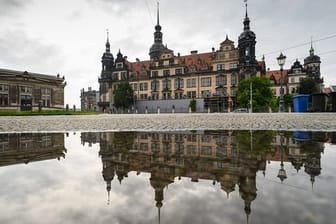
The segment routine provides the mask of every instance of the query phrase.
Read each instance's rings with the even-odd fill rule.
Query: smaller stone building
[[[98,111],[99,93],[99,91],[94,90],[93,91],[91,87],[89,87],[87,92],[86,90],[85,92],[84,87],[81,91],[81,96],[80,94],[81,102],[81,110],[84,111],[84,110],[87,111],[87,110],[92,111]]]
[[[38,110],[39,108],[44,109],[64,109],[64,88],[66,84],[64,77],[60,77],[60,75],[52,76],[43,74],[33,73],[25,71],[19,71],[4,69],[0,69],[0,109],[21,110]]]

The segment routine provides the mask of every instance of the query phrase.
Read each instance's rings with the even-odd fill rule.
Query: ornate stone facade
[[[24,72],[4,69],[0,69],[0,109],[23,110],[36,110],[40,107],[42,109],[64,109],[64,88],[66,84],[64,77],[57,76],[53,76],[42,74],[33,73],[25,71]]]
[[[213,48],[211,52],[201,53],[197,51],[191,51],[191,54],[183,56],[177,53],[162,44],[163,40],[162,28],[159,22],[159,9],[154,35],[154,42],[149,51],[150,60],[131,62],[127,61],[127,57],[123,57],[119,50],[118,56],[115,62],[110,50],[110,44],[107,37],[106,49],[102,59],[102,71],[99,79],[100,89],[100,101],[99,105],[102,110],[113,110],[115,85],[119,82],[128,81],[131,85],[134,91],[134,98],[136,102],[167,100],[171,101],[185,99],[186,112],[191,99],[204,99],[204,109],[210,109],[211,112],[220,112],[232,110],[236,105],[236,91],[240,80],[253,76],[258,76],[265,75],[265,65],[264,61],[258,62],[255,57],[255,52],[256,36],[250,29],[250,21],[247,15],[247,7],[244,22],[244,32],[239,36],[238,47],[226,36],[225,40],[221,43],[218,51]],[[172,102],[166,105],[175,105]],[[171,112],[171,107],[166,110]],[[137,103],[134,104],[135,108],[137,108]]]

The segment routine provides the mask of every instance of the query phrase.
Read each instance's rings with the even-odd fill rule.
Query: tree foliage
[[[134,94],[133,90],[131,86],[128,82],[122,82],[117,84],[114,96],[114,106],[118,108],[118,109],[121,108],[123,109],[128,108],[133,104],[134,100]]]
[[[287,107],[292,107],[293,105],[293,95],[291,94],[285,94],[284,97],[284,106]]]
[[[311,94],[317,92],[318,92],[318,87],[317,89],[316,82],[311,78],[303,78],[305,79],[301,79],[300,82],[298,89],[299,94]]]
[[[189,106],[192,112],[195,112],[196,110],[196,103],[197,103],[195,99],[192,99],[189,104]]]
[[[253,111],[258,111],[265,110],[269,107],[274,107],[276,103],[276,100],[274,96],[273,92],[271,88],[272,84],[271,84],[270,80],[264,77],[251,77],[251,78],[243,80],[240,82],[238,87],[237,94],[237,101],[239,107],[250,107],[250,84],[252,81],[252,95]]]

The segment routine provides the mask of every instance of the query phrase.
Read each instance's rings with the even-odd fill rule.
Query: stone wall
[[[158,112],[158,108],[160,108],[160,113],[172,113],[173,104],[175,108],[175,113],[188,113],[189,111],[189,106],[191,99],[173,99],[171,100],[155,100],[147,101],[149,100],[143,101],[137,101],[135,104],[135,109],[137,109],[138,113],[145,113],[146,106],[148,110],[148,113],[156,113]],[[196,99],[196,112],[201,113],[206,111],[204,108],[204,99]]]

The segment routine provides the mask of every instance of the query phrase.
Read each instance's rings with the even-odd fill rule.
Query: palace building
[[[294,95],[299,94],[298,90],[300,85],[300,81],[303,79],[310,78],[314,81],[316,86],[317,92],[323,92],[324,86],[323,82],[325,82],[321,76],[320,67],[321,61],[319,56],[314,53],[314,48],[311,42],[311,47],[309,51],[309,55],[304,59],[304,64],[302,65],[298,59],[294,62],[290,69],[283,69],[283,76],[284,94],[292,94]],[[280,96],[280,84],[281,74],[279,70],[266,71],[266,77],[270,79],[273,85],[272,88],[275,96]]]
[[[19,110],[37,110],[38,108],[43,109],[64,109],[64,88],[66,84],[64,77],[60,77],[59,75],[53,76],[42,74],[33,73],[25,71],[19,71],[4,69],[0,69],[0,109]]]
[[[213,48],[211,52],[199,53],[196,51],[191,51],[190,55],[185,55],[175,54],[173,50],[163,45],[163,37],[162,28],[159,22],[159,6],[157,14],[157,23],[155,27],[154,38],[154,42],[149,50],[150,59],[145,61],[136,60],[136,62],[129,62],[125,56],[119,50],[115,60],[110,48],[109,38],[107,36],[106,49],[102,57],[102,70],[99,78],[100,92],[99,106],[101,111],[114,111],[114,91],[117,84],[123,81],[128,81],[134,90],[134,94],[135,104],[133,109],[143,113],[146,109],[149,112],[156,112],[158,107],[163,112],[171,112],[173,107],[176,112],[188,112],[189,103],[194,98],[197,103],[197,112],[201,112],[205,111],[218,112],[230,111],[237,106],[236,93],[240,81],[251,76],[262,76],[266,73],[264,61],[257,61],[255,55],[256,35],[250,28],[250,20],[248,16],[246,4],[246,14],[243,22],[244,28],[238,39],[238,46],[236,47],[233,41],[226,35],[224,41],[220,43],[218,51]]]

